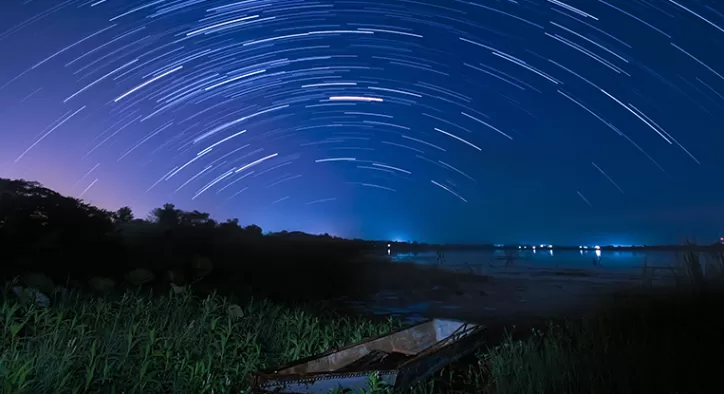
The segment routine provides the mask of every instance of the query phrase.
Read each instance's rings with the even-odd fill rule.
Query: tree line
[[[325,234],[318,236],[295,232],[263,233],[262,228],[253,224],[242,226],[236,218],[221,222],[213,219],[209,213],[182,210],[170,203],[155,209],[145,218],[138,218],[129,206],[113,211],[101,209],[76,198],[62,195],[35,181],[0,179],[0,278],[30,271],[39,271],[61,280],[67,277],[82,278],[94,275],[121,276],[129,270],[141,267],[160,273],[172,268],[184,270],[200,255],[213,261],[214,272],[220,280],[250,280],[253,275],[254,281],[263,282],[264,276],[300,278],[306,274],[320,276],[319,272],[334,271],[334,264],[370,251],[371,244],[360,240],[346,240]]]

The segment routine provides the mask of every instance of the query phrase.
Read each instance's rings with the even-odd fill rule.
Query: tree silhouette
[[[175,208],[175,205],[170,203],[165,203],[162,208],[157,208],[152,211],[151,215],[153,221],[157,223],[163,227],[170,228],[177,227],[180,223],[181,211]]]
[[[244,228],[244,233],[247,235],[254,237],[262,237],[263,235],[262,228],[259,226],[253,224],[245,227]]]
[[[122,224],[129,223],[134,220],[134,215],[131,208],[126,206],[121,208],[114,213],[113,217],[115,224]]]
[[[201,226],[214,227],[216,226],[216,222],[210,218],[210,213],[203,213],[195,210],[191,212],[178,211],[179,223],[180,225],[197,227]]]
[[[22,257],[35,256],[39,259],[51,261],[57,258],[68,258],[79,259],[81,255],[88,255],[94,253],[87,245],[103,245],[107,235],[113,231],[112,213],[92,206],[78,199],[64,196],[44,187],[40,183],[21,180],[0,179],[0,244],[4,245],[4,255],[10,260]]]
[[[94,276],[104,276],[121,280],[130,269],[144,267],[158,274],[173,269],[192,272],[193,256],[202,256],[214,261],[216,275],[250,275],[252,269],[238,264],[238,256],[244,255],[247,260],[275,259],[285,267],[289,260],[308,261],[318,264],[322,261],[337,261],[340,256],[348,257],[365,249],[368,245],[362,241],[348,241],[328,235],[313,235],[295,231],[264,234],[261,227],[253,224],[242,227],[236,218],[220,222],[213,220],[208,213],[197,211],[183,211],[168,203],[151,211],[146,219],[135,219],[131,208],[123,207],[113,212],[94,207],[77,198],[67,197],[46,188],[35,181],[0,179],[0,247],[3,251],[0,279],[28,272],[41,272],[59,281],[66,281],[69,277],[82,279]],[[291,271],[290,275],[306,275],[306,271]],[[264,266],[253,264],[253,271]]]
[[[243,234],[243,228],[239,224],[239,219],[235,218],[233,219],[229,219],[226,221],[218,224],[218,229],[224,234],[230,235],[235,234]]]

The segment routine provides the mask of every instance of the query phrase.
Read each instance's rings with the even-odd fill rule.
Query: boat
[[[404,389],[431,376],[449,364],[473,352],[483,345],[485,326],[461,321],[438,319],[432,319],[386,334],[366,339],[354,344],[305,358],[267,370],[255,372],[251,376],[252,393],[277,393],[290,394],[294,393],[327,394],[336,390],[363,392],[371,389],[372,377],[379,383],[395,390]]]

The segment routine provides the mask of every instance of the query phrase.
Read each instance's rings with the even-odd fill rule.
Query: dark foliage
[[[117,246],[112,234],[114,227],[111,213],[85,203],[77,199],[63,196],[34,182],[0,179],[0,244],[3,250],[2,258],[10,263],[23,263],[23,269],[41,270],[53,274],[59,274],[65,269],[58,263],[62,261],[73,262],[66,267],[76,269],[98,257],[97,250],[105,250],[104,257]],[[10,272],[21,268],[17,266],[10,266]]]
[[[194,259],[203,256],[213,262],[213,272],[204,282],[210,288],[234,293],[243,288],[282,298],[325,298],[338,295],[353,286],[354,276],[344,262],[369,252],[372,246],[369,242],[345,240],[327,235],[318,236],[295,232],[272,233],[264,235],[261,228],[255,225],[241,226],[237,218],[217,223],[208,213],[179,210],[171,203],[155,209],[147,219],[136,219],[129,206],[112,213],[92,206],[78,199],[67,197],[29,181],[0,179],[0,245],[3,249],[2,260],[7,261],[0,274],[6,278],[30,271],[46,273],[58,283],[64,283],[70,278],[82,281],[92,276],[104,276],[118,280],[132,268],[148,268],[160,279],[171,269],[179,273],[177,277],[188,283],[193,280],[192,264]]]

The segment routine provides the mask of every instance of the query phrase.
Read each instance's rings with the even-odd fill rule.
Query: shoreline
[[[477,270],[478,272],[457,272],[444,266],[429,266],[406,262],[391,262],[390,264],[412,265],[429,275],[429,287],[413,284],[388,285],[358,296],[344,296],[334,300],[342,309],[373,316],[394,316],[413,323],[426,318],[449,318],[481,323],[495,322],[509,324],[522,323],[527,320],[584,316],[591,313],[617,293],[639,288],[644,284],[643,272],[635,270],[606,270],[558,268],[552,267],[514,267]],[[670,283],[668,275],[658,275],[652,278],[652,285],[656,287]],[[442,273],[456,273],[464,276],[448,276]]]

